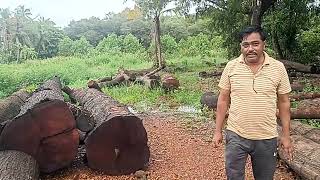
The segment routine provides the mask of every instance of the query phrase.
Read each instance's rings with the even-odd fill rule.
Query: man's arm
[[[287,154],[289,159],[292,159],[292,145],[290,137],[290,104],[289,95],[288,93],[286,94],[278,94],[278,103],[279,113],[279,117],[281,121],[282,127],[282,132],[280,141],[281,145],[281,146]]]
[[[215,147],[222,142],[222,130],[225,119],[226,113],[228,109],[230,102],[230,90],[220,89],[220,91],[217,104],[216,119],[216,124],[215,128],[214,139]]]

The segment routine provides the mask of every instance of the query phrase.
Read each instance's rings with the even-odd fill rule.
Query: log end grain
[[[149,148],[147,144],[147,134],[143,125],[141,119],[135,116],[115,116],[110,119],[99,126],[93,131],[91,133],[86,140],[86,148],[88,164],[90,168],[103,171],[108,174],[112,175],[129,174],[134,172],[140,169],[144,168],[149,161],[150,153]]]

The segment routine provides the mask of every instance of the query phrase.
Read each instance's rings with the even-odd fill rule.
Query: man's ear
[[[264,42],[263,50],[265,51],[265,50],[267,46],[267,45],[266,41],[262,41]]]

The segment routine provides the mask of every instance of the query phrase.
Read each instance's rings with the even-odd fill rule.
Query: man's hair
[[[241,43],[243,39],[243,38],[247,37],[249,34],[254,33],[259,33],[262,41],[265,41],[266,39],[266,34],[260,26],[248,26],[239,33],[239,39]]]

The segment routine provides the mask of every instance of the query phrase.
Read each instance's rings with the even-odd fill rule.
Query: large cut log
[[[0,100],[0,123],[10,120],[20,113],[20,108],[26,101],[30,95],[29,93],[24,90],[20,90],[14,93],[10,96],[2,100]]]
[[[293,108],[291,110],[291,119],[315,119],[318,121],[320,121],[320,120],[317,120],[318,119],[320,119],[320,108],[318,107],[307,107],[305,108],[301,108],[297,109]]]
[[[316,107],[320,108],[320,98],[317,98],[313,99],[307,99],[300,101],[299,102],[296,108],[298,109],[311,108],[309,107],[318,108]]]
[[[91,88],[84,90],[76,89],[75,91],[65,86],[64,91],[79,102],[83,107],[91,112],[97,122],[95,128],[89,133],[87,138],[85,141],[88,166],[93,169],[100,170],[112,175],[129,174],[134,172],[144,167],[148,163],[150,154],[149,148],[147,144],[147,134],[141,119],[130,113],[127,107],[120,104],[112,98],[97,90]]]
[[[173,91],[179,88],[180,84],[178,79],[171,74],[164,74],[161,79],[162,88],[163,88],[165,92]]]
[[[293,142],[294,146],[293,158],[291,162],[286,158],[285,154],[282,149],[283,148],[279,148],[279,154],[280,158],[284,160],[296,173],[304,179],[319,179],[320,175],[320,144],[316,143],[311,140],[298,135],[292,135]]]
[[[208,78],[220,76],[222,75],[222,71],[216,71],[210,72],[203,71],[199,72],[199,77],[204,78]]]
[[[201,97],[200,102],[202,106],[201,107],[202,110],[205,106],[208,107],[210,109],[216,109],[217,106],[218,96],[216,95],[212,92],[205,92]]]
[[[39,174],[39,168],[37,163],[35,159],[31,156],[25,153],[17,151],[12,150],[8,150],[6,151],[0,151],[0,179],[3,180],[38,180]]]
[[[311,66],[306,65],[296,62],[285,60],[280,60],[284,65],[287,70],[291,70],[292,69],[296,71],[297,72],[311,73]]]
[[[88,132],[92,130],[94,128],[95,124],[96,123],[94,118],[90,111],[87,110],[80,106],[77,106],[73,104],[69,103],[67,103],[69,107],[72,112],[76,122],[76,128],[82,131],[83,132]]]
[[[291,134],[295,135],[299,135],[304,136],[304,137],[309,139],[319,144],[320,144],[320,128],[316,128],[311,126],[307,124],[304,124],[299,121],[297,121],[293,120],[292,122],[291,120]]]
[[[77,152],[77,147],[79,143],[79,135],[75,127],[75,120],[68,106],[63,100],[62,92],[60,88],[60,83],[57,78],[56,80],[49,80],[34,93],[21,108],[20,114],[8,122],[4,128],[0,136],[0,150],[16,150],[24,152],[34,157],[38,161],[41,172],[52,172],[58,169],[65,167],[71,163]]]
[[[290,96],[290,100],[301,101],[299,100],[308,99],[320,98],[320,93],[314,92],[312,93],[303,93],[291,94]]]

